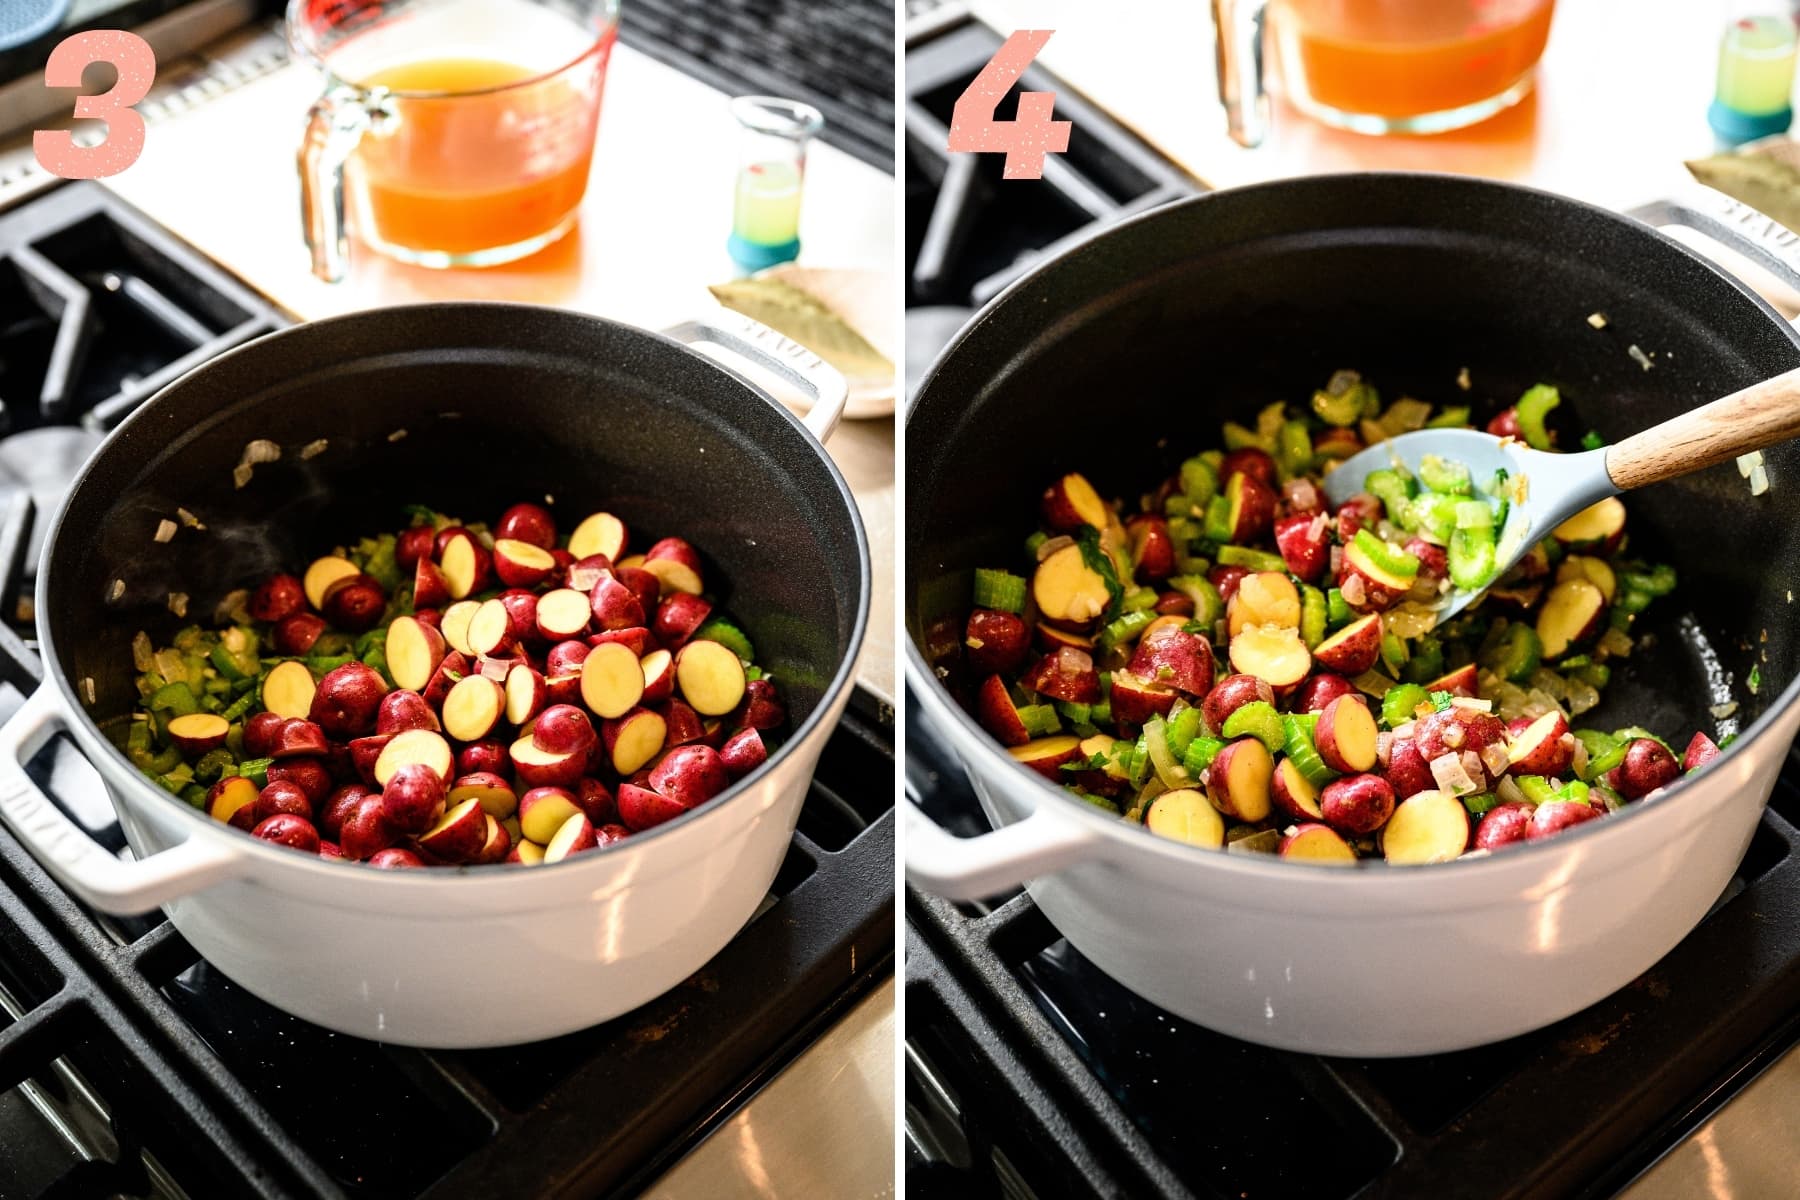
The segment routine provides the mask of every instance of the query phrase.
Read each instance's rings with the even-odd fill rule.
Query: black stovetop
[[[1136,997],[1082,958],[1021,891],[969,906],[906,892],[906,1180],[909,1194],[951,1197],[1216,1197],[1222,1200],[1601,1197],[1615,1192],[1800,1038],[1800,758],[1790,763],[1737,876],[1711,915],[1660,964],[1614,996],[1546,1030],[1492,1046],[1422,1059],[1352,1061],[1267,1050],[1197,1027]],[[1089,236],[1119,217],[1197,190],[1196,185],[1038,67],[1021,84],[1058,93],[1057,116],[1075,120],[1070,156],[1039,183],[999,181],[997,157],[947,156],[942,150],[949,107],[1001,40],[979,23],[939,22],[907,48],[907,181],[909,386],[959,324],[1038,258]],[[960,765],[921,718],[908,711],[907,797],[955,834],[971,837],[988,827]]]
[[[737,1108],[837,1016],[892,971],[894,822],[892,717],[860,691],[825,749],[788,855],[760,915],[719,955],[672,992],[615,1021],[548,1042],[502,1050],[435,1052],[382,1045],[332,1033],[272,1009],[208,966],[160,914],[120,920],[92,912],[59,888],[4,827],[0,827],[0,1197],[263,1196],[412,1198],[629,1194],[639,1189]],[[75,183],[0,217],[0,394],[9,436],[0,437],[0,596],[17,605],[0,624],[0,720],[12,714],[41,676],[28,621],[32,518],[58,502],[73,468],[106,431],[165,380],[220,350],[286,323],[282,315],[95,185]],[[98,775],[61,736],[28,764],[31,775],[82,827],[115,851],[125,844]]]

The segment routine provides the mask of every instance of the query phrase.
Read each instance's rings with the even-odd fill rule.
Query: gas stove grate
[[[956,905],[909,890],[907,947],[909,1183],[960,1188],[959,1195],[1193,1197],[1457,1196],[1475,1199],[1612,1195],[1800,1035],[1800,760],[1791,761],[1733,884],[1706,920],[1661,962],[1618,993],[1548,1029],[1495,1045],[1431,1058],[1351,1061],[1268,1050],[1227,1038],[1167,1014],[1113,982],[1068,945],[1022,891],[987,905]],[[907,791],[934,818],[964,837],[987,827],[961,769],[931,731],[909,713]]]

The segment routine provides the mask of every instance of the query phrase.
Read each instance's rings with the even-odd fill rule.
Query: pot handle
[[[912,802],[906,808],[905,871],[909,882],[925,890],[952,900],[971,900],[986,897],[1091,857],[1101,838],[1077,822],[1061,818],[1045,805],[1023,820],[979,836],[962,838],[947,833]]]
[[[703,343],[717,346],[772,372],[804,391],[812,401],[801,422],[821,444],[827,441],[841,418],[848,398],[848,384],[841,373],[808,348],[751,319],[724,309],[706,317],[684,322],[662,331],[664,335],[689,346]]]
[[[136,915],[235,875],[241,869],[241,856],[221,840],[195,837],[141,860],[121,860],[96,842],[43,793],[25,771],[24,764],[56,733],[69,729],[69,719],[50,683],[36,689],[19,711],[0,728],[0,818],[58,880],[96,908],[117,915]]]
[[[1717,190],[1698,185],[1677,198],[1656,201],[1627,211],[1626,215],[1658,228],[1671,225],[1686,226],[1704,234],[1758,263],[1791,287],[1800,290],[1800,236],[1758,210]]]

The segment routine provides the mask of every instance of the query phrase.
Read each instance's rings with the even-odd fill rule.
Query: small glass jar
[[[797,258],[800,249],[799,224],[808,142],[823,128],[824,118],[816,108],[799,102],[769,96],[745,96],[732,99],[731,110],[740,126],[740,149],[734,196],[733,225],[727,248],[736,265],[747,274]]]

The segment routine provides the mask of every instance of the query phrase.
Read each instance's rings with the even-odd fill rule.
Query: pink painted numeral
[[[1011,35],[955,103],[947,148],[952,152],[1005,152],[1003,179],[1041,179],[1046,154],[1067,152],[1072,126],[1070,121],[1051,119],[1056,97],[1054,92],[1021,92],[1015,121],[995,121],[994,116],[999,104],[1051,37],[1053,30],[1019,30]]]
[[[156,65],[153,49],[140,36],[121,30],[97,30],[74,34],[52,49],[44,74],[47,88],[80,88],[86,68],[99,61],[113,64],[118,79],[109,91],[75,98],[73,114],[76,119],[96,119],[106,122],[106,138],[92,146],[78,146],[69,130],[35,130],[32,143],[38,163],[49,173],[68,179],[90,179],[114,176],[131,166],[144,151],[145,129],[143,118],[131,107],[141,101],[152,87]]]

